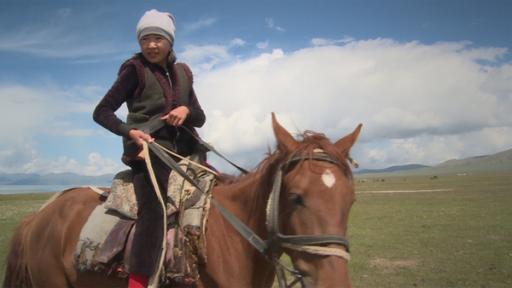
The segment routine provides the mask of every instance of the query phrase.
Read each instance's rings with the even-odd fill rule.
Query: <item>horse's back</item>
[[[65,191],[45,205],[40,211],[26,217],[22,222],[14,234],[7,267],[6,276],[10,273],[17,276],[11,277],[4,282],[5,287],[29,286],[46,287],[67,287],[73,285],[77,276],[73,260],[76,246],[81,230],[94,208],[102,202],[99,194],[88,188],[74,188]],[[31,279],[31,283],[25,283],[27,279]],[[28,274],[19,272],[24,269]]]

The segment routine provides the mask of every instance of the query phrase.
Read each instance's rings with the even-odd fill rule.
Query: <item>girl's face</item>
[[[143,55],[149,62],[160,65],[165,68],[167,63],[167,59],[171,48],[171,43],[164,37],[157,34],[150,34],[144,36],[140,39],[139,44],[141,48],[141,51]]]

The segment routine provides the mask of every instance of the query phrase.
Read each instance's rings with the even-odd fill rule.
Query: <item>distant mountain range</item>
[[[453,159],[446,161],[434,166],[428,166],[417,164],[413,164],[398,166],[394,166],[382,169],[364,169],[355,171],[356,174],[402,174],[406,175],[435,174],[458,174],[479,173],[483,172],[487,173],[510,172],[512,173],[512,149],[511,149],[494,154],[477,156],[461,159]]]
[[[410,164],[406,165],[403,165],[393,166],[381,169],[366,169],[356,170],[355,172],[356,174],[373,173],[390,173],[394,172],[411,170],[430,167],[430,166],[423,165],[419,164]]]
[[[40,174],[31,173],[29,174],[18,173],[14,174],[0,173],[0,185],[97,185],[101,186],[107,185],[109,187],[115,174],[108,174],[97,176],[88,176],[71,173],[62,173]]]
[[[376,174],[381,175],[398,174],[402,175],[441,174],[458,174],[482,172],[512,172],[512,148],[505,151],[490,155],[486,155],[471,157],[463,159],[454,159],[446,161],[434,166],[429,166],[418,164],[412,164],[388,167],[383,169],[357,169],[353,172],[359,175]],[[115,174],[108,174],[97,176],[86,176],[73,173],[29,174],[18,173],[16,174],[0,173],[0,185],[88,185],[109,186]]]

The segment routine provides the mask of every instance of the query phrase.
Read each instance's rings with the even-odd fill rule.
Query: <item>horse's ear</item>
[[[279,124],[277,120],[274,112],[272,112],[272,125],[274,133],[276,138],[278,149],[281,151],[288,153],[295,151],[298,147],[298,143],[288,131]]]
[[[337,149],[342,153],[348,155],[349,152],[351,148],[354,144],[358,138],[359,135],[363,124],[359,124],[352,133],[349,134],[339,140],[334,144]]]

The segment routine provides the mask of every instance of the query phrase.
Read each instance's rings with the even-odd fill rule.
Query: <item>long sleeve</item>
[[[199,128],[203,126],[206,120],[205,114],[200,105],[193,87],[193,74],[190,68],[187,64],[183,63],[179,63],[184,70],[186,75],[189,79],[191,88],[188,97],[189,97],[188,102],[187,108],[189,109],[190,113],[185,121],[185,125],[194,127]]]
[[[203,126],[206,120],[206,118],[205,114],[200,105],[195,93],[194,89],[192,87],[189,97],[190,97],[189,104],[187,107],[189,109],[190,113],[187,118],[186,120],[186,124],[194,127],[198,127],[198,128]]]
[[[116,81],[111,88],[96,107],[93,113],[93,120],[110,131],[118,135],[127,137],[130,129],[126,123],[117,117],[115,113],[123,103],[132,98],[135,91],[138,85],[138,79],[136,69],[133,65],[123,65]]]

